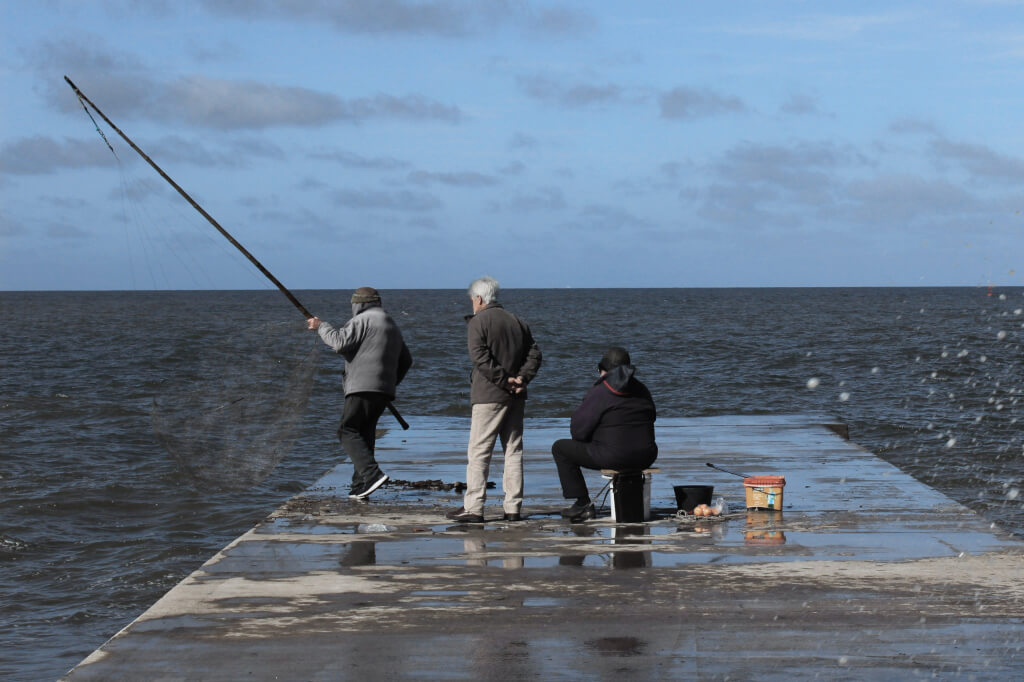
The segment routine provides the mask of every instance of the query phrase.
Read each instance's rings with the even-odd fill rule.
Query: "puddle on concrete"
[[[347,534],[356,532],[356,523],[333,524],[328,523],[319,518],[311,516],[298,518],[288,517],[277,517],[258,526],[255,530],[255,534],[265,534],[288,533],[317,535],[338,534]]]
[[[568,600],[545,597],[527,597],[522,599],[522,606],[527,607],[559,607],[568,603]]]

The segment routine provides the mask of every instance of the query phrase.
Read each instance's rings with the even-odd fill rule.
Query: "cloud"
[[[797,116],[806,115],[821,115],[816,98],[805,94],[794,93],[790,95],[788,99],[780,105],[779,111],[784,114]]]
[[[785,191],[806,202],[818,202],[830,183],[829,178],[823,171],[836,169],[860,159],[853,150],[837,147],[830,143],[801,142],[790,146],[743,143],[727,151],[715,165],[718,177],[727,182],[769,185]]]
[[[942,138],[936,138],[931,141],[931,151],[935,158],[943,163],[952,163],[960,166],[979,179],[1007,181],[1015,184],[1024,181],[1024,160],[998,153],[983,145],[953,142]]]
[[[332,192],[331,197],[336,205],[359,210],[378,209],[419,212],[432,210],[441,207],[441,201],[431,194],[406,191],[351,190],[344,189]]]
[[[931,180],[903,174],[889,174],[850,183],[845,190],[845,198],[849,204],[844,208],[844,213],[860,222],[876,224],[887,229],[893,229],[917,223],[927,219],[945,219],[952,214],[962,214],[974,211],[980,206],[977,198],[958,187],[943,180]]]
[[[512,161],[498,169],[499,173],[505,176],[518,176],[523,174],[526,170],[526,166],[520,161]]]
[[[14,222],[12,218],[4,212],[0,212],[0,237],[8,238],[15,237],[27,234],[27,231],[22,224]]]
[[[177,119],[198,126],[222,130],[241,129],[260,129],[275,126],[321,126],[340,121],[358,123],[371,119],[437,120],[452,123],[459,122],[463,116],[457,107],[445,105],[417,94],[398,96],[379,94],[372,97],[344,100],[332,94],[319,92],[300,87],[271,85],[255,82],[229,81],[198,76],[180,79],[168,85],[154,103],[149,113],[155,117],[173,120]]]
[[[542,187],[531,192],[519,193],[514,195],[505,202],[505,207],[514,212],[528,213],[538,211],[548,212],[562,210],[567,206],[562,190],[557,187]]]
[[[800,219],[788,211],[768,210],[765,205],[778,199],[780,193],[774,188],[756,184],[744,185],[714,182],[701,192],[701,202],[697,212],[699,216],[716,223],[732,225],[747,229],[754,229],[767,226],[781,226],[799,224]]]
[[[936,126],[932,123],[915,119],[900,119],[891,123],[888,128],[889,132],[900,135],[926,134],[933,135],[938,133]]]
[[[568,108],[574,108],[619,103],[623,98],[623,88],[613,84],[594,85],[590,84],[582,84],[568,85],[542,75],[518,76],[516,80],[520,88],[529,96],[538,100]]]
[[[21,175],[35,175],[51,173],[63,168],[107,167],[115,165],[117,161],[100,139],[78,139],[66,138],[59,140],[46,136],[36,135],[4,144],[0,149],[0,174]]]
[[[151,78],[148,68],[132,55],[98,49],[70,41],[62,44],[44,43],[28,54],[27,66],[45,76],[40,80],[44,98],[57,110],[68,113],[81,109],[81,105],[65,83],[52,77],[52,73],[70,64],[75,64],[75,73],[69,75],[85,96],[120,126],[119,120],[140,118],[186,124],[217,130],[257,130],[278,126],[318,127],[336,123],[361,123],[373,120],[437,121],[452,124],[461,122],[464,116],[458,106],[448,105],[416,93],[397,95],[383,93],[346,99],[333,94],[301,87],[250,81],[225,80],[199,75],[183,76],[167,83]]]
[[[47,237],[56,240],[80,240],[90,237],[89,233],[74,225],[62,222],[48,224],[44,230]]]
[[[205,167],[223,167],[232,168],[243,167],[251,158],[268,158],[281,161],[285,155],[279,147],[265,140],[250,138],[227,141],[227,149],[218,149],[202,142],[174,135],[165,137],[143,149],[159,165],[163,162],[187,163]]]
[[[156,178],[155,173],[152,178],[134,180],[110,192],[110,197],[116,199],[124,198],[134,201],[139,201],[154,196],[169,198],[178,194],[164,181]]]
[[[347,151],[338,149],[321,149],[309,153],[309,158],[332,162],[348,168],[367,170],[381,170],[386,171],[406,169],[412,164],[392,157],[367,157]]]
[[[604,204],[589,204],[583,208],[572,224],[574,228],[590,231],[606,232],[637,229],[645,229],[651,227],[649,222],[634,215],[629,211],[619,206]]]
[[[483,187],[498,184],[498,178],[473,171],[453,172],[441,172],[415,171],[408,175],[409,180],[415,184],[424,185],[441,184],[460,187]]]
[[[536,137],[520,132],[515,132],[509,140],[508,146],[513,149],[531,149],[539,147],[539,141]]]
[[[770,22],[754,25],[742,25],[723,27],[723,31],[736,34],[766,36],[788,40],[833,41],[849,39],[873,29],[888,27],[916,19],[909,12],[894,12],[885,14],[845,15],[827,15],[823,14],[789,18],[785,21]]]
[[[504,0],[375,0],[308,0],[304,2],[280,2],[276,0],[203,0],[203,5],[214,13],[248,19],[254,17],[307,22],[330,26],[337,31],[361,34],[411,34],[456,38],[489,33],[506,25],[520,28],[529,33],[553,36],[573,36],[589,31],[596,24],[591,14],[579,9],[545,3],[511,2]]]
[[[663,118],[678,120],[689,120],[722,114],[733,113],[743,113],[748,109],[738,97],[721,95],[706,89],[699,90],[683,87],[677,87],[670,91],[662,94],[659,98],[660,113]]]
[[[787,146],[744,142],[726,151],[721,158],[709,164],[711,183],[703,189],[690,187],[680,191],[679,198],[686,202],[696,201],[698,215],[712,222],[732,225],[746,229],[770,226],[797,226],[814,216],[820,216],[836,210],[842,186],[838,179],[841,173],[864,164],[865,160],[853,148],[838,146],[829,142],[802,142]]]

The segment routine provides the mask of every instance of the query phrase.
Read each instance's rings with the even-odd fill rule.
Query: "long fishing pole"
[[[252,263],[268,279],[275,285],[304,316],[307,320],[314,317],[288,289],[268,270],[240,243],[228,232],[180,186],[122,131],[65,75],[64,78],[79,99],[87,104],[134,150],[198,212]],[[387,406],[403,429],[408,429],[409,426],[389,400]]]

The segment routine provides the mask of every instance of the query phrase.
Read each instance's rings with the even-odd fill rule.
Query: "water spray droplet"
[[[817,388],[820,384],[820,380],[815,377],[811,377],[813,378],[808,379],[806,383],[807,388],[812,390]]]

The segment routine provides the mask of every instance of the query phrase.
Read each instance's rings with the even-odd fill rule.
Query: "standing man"
[[[467,487],[462,508],[446,513],[447,518],[464,523],[482,523],[489,469],[496,438],[500,437],[504,453],[504,520],[520,521],[523,496],[522,442],[527,384],[534,378],[541,365],[541,352],[534,340],[528,326],[514,315],[504,310],[498,301],[499,283],[491,277],[482,277],[468,287],[474,314],[468,317],[468,350],[473,367],[471,377],[471,400],[472,412],[471,429],[467,453]]]
[[[344,384],[345,400],[338,435],[344,450],[352,462],[354,469],[349,498],[364,499],[389,480],[389,476],[381,471],[374,457],[376,428],[379,418],[395,395],[396,388],[412,365],[412,358],[396,322],[382,309],[380,293],[372,287],[360,287],[351,297],[352,317],[340,330],[316,317],[307,319],[309,329],[318,331],[320,338],[330,347],[345,358]]]

